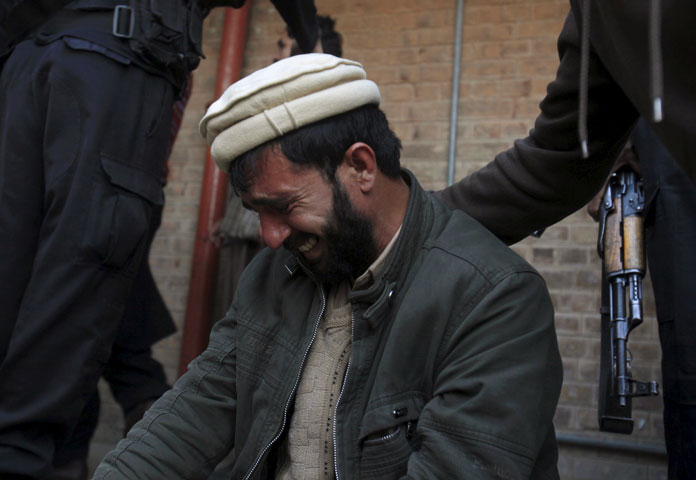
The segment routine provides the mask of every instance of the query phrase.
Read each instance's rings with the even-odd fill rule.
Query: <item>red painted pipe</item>
[[[188,364],[206,348],[212,321],[212,315],[219,254],[219,248],[213,243],[211,236],[214,226],[224,216],[228,176],[217,168],[208,150],[205,162],[192,264],[179,366],[179,375],[186,371]],[[246,41],[250,0],[242,7],[238,9],[226,8],[223,33],[219,56],[215,94],[216,100],[228,86],[240,78]]]

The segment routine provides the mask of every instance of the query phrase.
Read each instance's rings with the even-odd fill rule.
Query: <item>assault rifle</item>
[[[633,397],[658,395],[658,385],[656,381],[642,382],[633,378],[631,374],[632,355],[627,346],[629,333],[643,321],[642,302],[642,280],[645,274],[645,259],[643,217],[644,197],[641,178],[630,167],[624,166],[612,174],[603,196],[599,211],[599,224],[598,253],[603,260],[602,275],[601,340],[599,400],[598,418],[600,430],[628,434],[632,433],[633,423],[631,412]]]

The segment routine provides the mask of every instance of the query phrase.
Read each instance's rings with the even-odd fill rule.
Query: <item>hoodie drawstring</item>
[[[582,152],[582,157],[585,159],[589,157],[588,145],[587,122],[588,98],[589,59],[590,37],[590,24],[591,0],[584,0],[582,8],[581,52],[580,77],[579,106],[578,133]]]
[[[653,122],[658,123],[662,121],[663,70],[661,44],[661,0],[651,0],[650,5],[650,25],[649,29],[650,45],[649,56],[650,54],[650,93],[652,101],[653,115]]]
[[[662,104],[663,88],[663,66],[661,44],[661,0],[650,0],[649,31],[650,85],[650,96],[652,100],[652,119],[654,123],[660,123],[663,118]],[[582,8],[581,51],[579,89],[579,106],[578,133],[583,159],[589,158],[587,125],[588,107],[589,59],[590,51],[590,28],[591,0],[584,0]]]

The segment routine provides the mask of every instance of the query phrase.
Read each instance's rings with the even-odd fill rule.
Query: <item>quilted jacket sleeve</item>
[[[190,364],[187,373],[147,411],[143,419],[137,423],[115,449],[107,455],[97,469],[93,478],[97,480],[128,479],[176,479],[207,478],[218,463],[232,448],[234,441],[236,400],[235,381],[236,350],[234,326],[229,313],[226,318],[216,324],[212,332],[209,345],[205,352]]]

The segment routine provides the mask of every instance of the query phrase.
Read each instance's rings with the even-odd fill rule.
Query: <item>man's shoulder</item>
[[[436,207],[442,220],[440,227],[430,238],[426,244],[430,255],[443,255],[448,257],[448,265],[454,270],[468,269],[479,275],[485,277],[488,282],[495,283],[508,275],[523,272],[537,274],[536,270],[518,254],[511,249],[477,221],[461,210],[451,210],[439,203]]]

